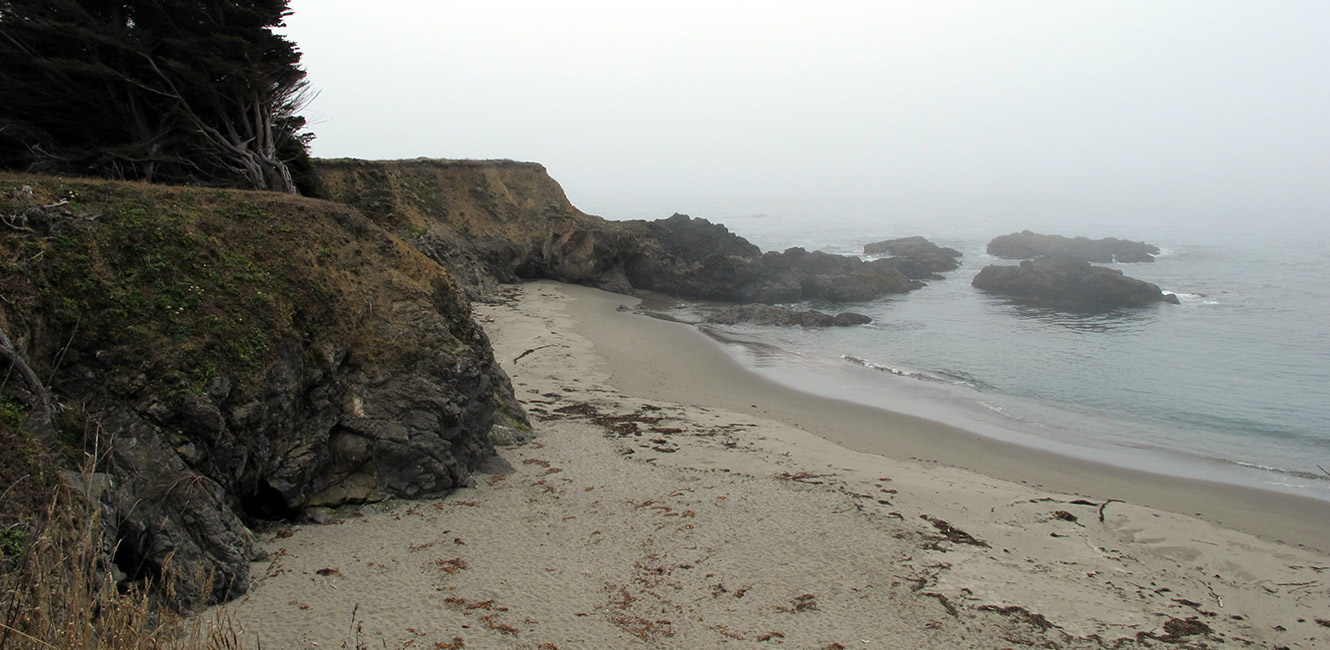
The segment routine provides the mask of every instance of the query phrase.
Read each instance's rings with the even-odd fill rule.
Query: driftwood
[[[536,348],[528,349],[513,359],[513,363],[515,364],[521,359],[528,355],[540,350],[552,347],[556,347],[557,344],[551,344],[542,346]]]
[[[19,350],[15,347],[2,327],[0,327],[0,358],[8,362],[13,370],[17,370],[49,421],[54,427],[54,408],[49,393]]]

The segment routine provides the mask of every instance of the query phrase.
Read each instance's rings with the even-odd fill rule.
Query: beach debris
[[[765,642],[775,640],[782,639],[786,636],[780,632],[772,631],[760,635],[755,639],[760,642]]]
[[[1155,637],[1161,640],[1172,641],[1186,637],[1211,633],[1211,628],[1205,623],[1196,619],[1195,616],[1187,619],[1171,618],[1162,625],[1165,633],[1162,637]]]
[[[451,559],[439,559],[434,563],[445,575],[452,575],[458,572],[469,568],[468,564],[463,560],[459,558]]]
[[[1313,620],[1319,625],[1325,627],[1330,628],[1330,620],[1318,618]]]
[[[523,352],[513,359],[512,363],[515,364],[523,358],[537,351],[553,347],[562,347],[557,344],[549,344],[547,345],[541,346],[534,348],[528,349]]]
[[[483,624],[486,628],[505,634],[514,636],[518,634],[519,630],[512,626],[495,620],[497,615],[489,614],[480,617]]]
[[[459,636],[455,636],[450,642],[436,642],[434,645],[435,650],[463,650],[465,643],[463,638]]]
[[[819,610],[816,600],[816,595],[809,593],[805,593],[792,599],[790,607],[778,606],[776,608],[778,612],[785,613],[795,613]]]
[[[981,611],[991,611],[999,614],[1017,619],[1045,631],[1049,629],[1057,627],[1041,614],[1034,613],[1024,607],[1016,606],[983,605],[977,608]]]
[[[926,514],[922,514],[919,516],[934,526],[942,535],[937,541],[943,540],[958,544],[964,544],[988,548],[992,547],[986,542],[974,537],[968,533],[953,526],[948,522],[939,518],[932,517]],[[946,550],[938,548],[934,545],[934,550]]]
[[[316,574],[323,576],[343,576],[343,573],[337,568],[323,568],[316,570]]]
[[[1072,522],[1077,522],[1078,518],[1073,514],[1064,510],[1059,510],[1051,513],[1051,517],[1058,520]]]
[[[955,605],[951,603],[949,599],[944,594],[933,592],[923,592],[922,595],[928,597],[938,600],[948,614],[954,618],[959,618],[959,612]]]
[[[736,640],[748,640],[742,634],[731,629],[727,626],[723,624],[717,624],[710,627],[710,629],[728,638]]]
[[[821,485],[824,481],[819,481],[814,479],[834,477],[834,474],[819,474],[803,471],[792,474],[784,472],[776,477],[780,479],[804,483],[812,485]]]

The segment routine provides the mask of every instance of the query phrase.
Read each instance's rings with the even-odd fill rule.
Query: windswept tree
[[[195,183],[293,192],[296,188],[287,164],[308,158],[304,119],[298,115],[310,95],[296,46],[274,31],[290,13],[287,0],[0,0],[0,166],[37,172],[82,174],[162,182]]]

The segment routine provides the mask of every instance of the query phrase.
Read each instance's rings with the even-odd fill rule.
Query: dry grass
[[[109,650],[175,649],[239,650],[244,647],[239,629],[223,613],[211,618],[190,618],[162,604],[173,600],[171,572],[166,572],[165,584],[121,592],[104,562],[101,512],[86,495],[66,485],[54,490],[42,516],[27,527],[23,552],[9,559],[0,578],[0,648],[19,650],[68,650],[97,648]]]

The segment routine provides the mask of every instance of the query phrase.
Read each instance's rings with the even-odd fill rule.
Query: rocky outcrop
[[[769,326],[842,327],[866,324],[873,322],[870,317],[853,312],[843,312],[833,315],[814,310],[795,310],[785,306],[758,304],[748,304],[721,307],[710,310],[705,314],[705,321],[709,323],[732,325],[743,323]]]
[[[1178,304],[1178,298],[1172,294],[1164,294],[1157,285],[1123,275],[1121,271],[1079,262],[1055,258],[1039,258],[1032,261],[1022,261],[1018,266],[990,265],[981,270],[972,281],[973,286],[984,291],[1008,297],[1026,304],[1092,311],[1143,306],[1159,302]]]
[[[465,286],[472,299],[491,295],[499,283],[526,278],[547,278],[629,294],[632,288],[624,275],[624,262],[642,248],[647,232],[642,228],[586,215],[571,205],[563,191],[540,164],[509,161],[457,161],[424,159],[397,161],[316,160],[316,168],[327,198],[358,208],[374,222],[408,242],[445,267]]]
[[[1005,259],[1033,259],[1039,257],[1053,257],[1075,261],[1098,263],[1114,263],[1153,262],[1160,251],[1157,247],[1143,242],[1135,242],[1113,238],[1093,240],[1083,237],[1068,238],[1063,236],[1039,234],[1026,230],[1021,232],[996,237],[987,245],[987,252],[991,255]]]
[[[941,279],[941,273],[953,270],[959,267],[960,252],[952,248],[940,247],[921,236],[911,236],[866,244],[863,249],[864,255],[875,255],[888,254],[892,256],[887,260],[910,279]]]
[[[389,498],[439,496],[465,483],[470,472],[493,453],[489,435],[497,421],[519,429],[527,425],[506,376],[495,362],[484,332],[471,320],[467,298],[444,269],[346,206],[280,195],[0,175],[0,191],[24,185],[34,190],[0,198],[0,214],[44,212],[43,230],[0,230],[0,257],[8,261],[0,278],[0,324],[51,383],[51,392],[67,409],[59,418],[29,417],[27,426],[42,437],[97,454],[108,539],[114,540],[115,562],[128,580],[160,576],[169,558],[181,583],[175,592],[187,607],[244,593],[257,552],[249,525],[265,519],[297,517],[306,509]],[[196,578],[215,574],[210,593]]]
[[[768,252],[756,257],[712,255],[696,261],[645,253],[630,258],[625,269],[632,286],[687,298],[743,303],[771,303],[823,300],[838,302],[861,302],[889,294],[908,292],[923,285],[906,277],[886,261],[864,262],[858,258],[792,248],[782,252]]]
[[[324,160],[316,163],[329,197],[354,206],[452,271],[467,287],[473,298],[490,295],[497,283],[524,278],[545,278],[592,286],[621,293],[643,288],[689,299],[774,303],[804,300],[861,301],[920,287],[888,261],[863,262],[857,258],[796,249],[767,253],[718,224],[677,214],[664,220],[614,222],[580,212],[572,206],[557,183],[538,164],[503,161],[421,160],[405,161]]]

